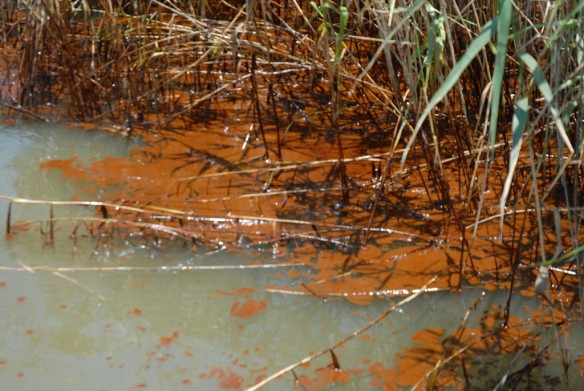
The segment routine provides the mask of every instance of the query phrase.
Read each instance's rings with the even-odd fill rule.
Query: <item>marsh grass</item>
[[[267,220],[272,225],[294,223],[303,228],[295,232],[260,231],[257,240],[278,241],[300,239],[358,250],[386,233],[389,218],[381,212],[397,194],[396,204],[410,215],[432,211],[457,232],[462,250],[456,263],[461,285],[465,277],[478,276],[472,248],[483,226],[498,220],[497,245],[505,250],[511,283],[510,303],[515,282],[535,269],[555,285],[583,293],[581,228],[582,204],[582,127],[584,123],[584,3],[571,1],[455,1],[261,0],[236,2],[183,0],[137,2],[104,0],[48,1],[10,0],[0,7],[3,45],[18,52],[18,94],[11,103],[32,109],[50,103],[66,109],[79,121],[112,121],[124,127],[131,136],[136,129],[170,128],[180,120],[185,130],[203,121],[234,115],[251,124],[243,143],[262,151],[255,160],[238,161],[228,172],[204,173],[205,167],[178,188],[193,192],[192,182],[206,175],[227,175],[243,179],[254,175],[260,186],[242,187],[244,193],[219,199],[224,203],[238,196],[270,200],[272,190],[291,197],[302,191],[296,203],[314,210],[335,204],[349,215],[332,222],[278,216]],[[206,240],[189,226],[190,211],[151,205],[134,205],[139,211],[122,218],[147,231],[162,224],[145,216],[155,209],[169,227],[166,234]],[[335,148],[336,157],[326,161],[285,162],[291,133],[310,135],[325,149]],[[414,177],[425,187],[427,200],[411,207],[392,189]],[[540,279],[536,288],[543,296],[549,296],[548,281]],[[353,165],[358,160],[371,167],[371,175]],[[239,218],[228,218],[235,228]]]

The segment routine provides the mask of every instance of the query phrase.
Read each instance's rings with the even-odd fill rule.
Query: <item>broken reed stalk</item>
[[[260,104],[261,100],[259,95],[258,90],[256,75],[257,66],[256,55],[254,52],[251,59],[251,70],[252,92],[252,101],[254,105],[254,109],[256,114],[257,122],[260,129],[260,133],[264,147],[265,152],[264,156],[264,160],[270,161],[269,149],[266,137],[263,120],[262,119],[262,110]]]
[[[11,221],[12,205],[12,201],[10,201],[7,209],[6,224],[6,235],[10,235],[11,233]]]
[[[272,110],[272,115],[274,119],[275,123],[276,133],[276,145],[277,149],[278,165],[282,162],[282,144],[283,140],[281,138],[281,134],[279,116],[277,111],[275,98],[273,89],[273,85],[270,83],[268,86],[268,95],[267,102],[268,106],[271,106]]]
[[[50,245],[54,245],[55,236],[54,235],[55,216],[54,213],[53,206],[51,203],[50,208],[49,228],[49,241]]]
[[[417,292],[400,301],[400,302],[392,306],[365,326],[357,330],[329,347],[311,355],[274,373],[248,389],[248,391],[254,391],[259,389],[268,383],[300,366],[326,354],[333,353],[333,351],[352,339],[362,334],[386,318],[390,314],[407,303],[413,300],[421,294],[425,292],[428,287],[438,278],[434,276]],[[336,365],[340,366],[337,359]],[[333,358],[337,356],[332,355]]]

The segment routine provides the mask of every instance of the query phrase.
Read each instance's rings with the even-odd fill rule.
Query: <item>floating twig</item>
[[[53,274],[58,277],[62,278],[78,286],[95,295],[102,301],[106,301],[105,297],[91,288],[83,284],[77,280],[62,273],[57,271],[53,271]]]

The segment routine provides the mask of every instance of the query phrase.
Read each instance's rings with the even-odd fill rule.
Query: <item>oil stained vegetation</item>
[[[100,203],[95,214],[102,219],[91,228],[96,235],[139,235],[150,243],[179,242],[195,246],[256,246],[273,250],[275,255],[288,252],[318,270],[314,283],[303,285],[304,292],[320,297],[362,293],[413,292],[435,275],[438,289],[461,289],[471,284],[508,289],[508,301],[496,317],[482,320],[485,332],[477,349],[464,337],[466,319],[419,384],[438,389],[458,384],[477,387],[467,372],[473,358],[496,350],[494,341],[508,338],[499,326],[513,327],[512,300],[518,293],[539,295],[542,307],[541,327],[556,331],[556,339],[544,346],[536,332],[525,336],[525,346],[499,345],[498,356],[530,351],[532,357],[522,369],[511,369],[488,387],[527,387],[536,372],[552,361],[564,368],[558,379],[565,383],[574,366],[581,375],[583,356],[565,346],[563,330],[582,320],[583,264],[580,225],[583,208],[582,156],[584,116],[584,2],[578,1],[354,0],[246,0],[234,1],[180,0],[19,0],[7,0],[0,5],[2,109],[8,113],[50,120],[63,116],[85,123],[101,124],[130,137],[142,137],[148,145],[136,154],[142,165],[125,164],[128,176],[118,181],[95,178],[101,185],[124,184],[117,198]],[[118,162],[100,167],[117,171]]]

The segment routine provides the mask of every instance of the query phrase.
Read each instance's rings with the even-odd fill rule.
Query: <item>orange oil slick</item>
[[[218,386],[223,389],[234,389],[238,390],[242,388],[243,382],[243,377],[234,372],[231,368],[224,369],[219,367],[212,367],[208,373],[200,374],[198,378],[206,379],[204,378],[211,379],[216,378],[218,382]]]
[[[355,370],[347,369],[320,368],[316,370],[316,377],[311,377],[304,375],[299,376],[296,382],[299,388],[313,390],[317,390],[325,388],[333,384],[346,383],[350,381],[352,375],[359,375],[364,371],[360,369],[353,369]]]
[[[179,338],[179,333],[178,331],[174,331],[171,336],[161,336],[159,340],[159,345],[157,345],[158,347],[162,346],[166,346],[172,344],[175,340]]]
[[[263,311],[267,308],[267,301],[263,300],[256,301],[247,296],[244,296],[244,303],[238,302],[233,304],[230,310],[231,315],[240,318],[245,318],[254,315]]]

